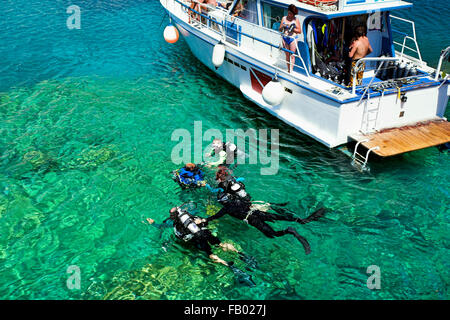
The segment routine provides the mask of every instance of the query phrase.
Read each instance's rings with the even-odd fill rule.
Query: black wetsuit
[[[197,248],[207,253],[208,256],[212,254],[211,245],[219,245],[221,242],[219,238],[215,236],[207,229],[203,228],[204,224],[196,225],[200,230],[194,234],[185,226],[181,220],[177,217],[174,221],[173,225],[175,229],[177,238],[186,241],[193,243]],[[184,211],[188,214],[193,221],[196,217]],[[192,235],[191,239],[186,240],[185,236],[186,237],[190,235]]]
[[[306,239],[297,233],[295,229],[291,227],[280,231],[276,231],[266,222],[283,221],[293,221],[304,224],[317,219],[323,215],[325,211],[323,208],[318,210],[305,219],[298,218],[291,213],[286,209],[279,206],[271,205],[272,209],[276,210],[278,214],[265,212],[255,209],[251,211],[251,199],[249,195],[245,197],[240,197],[236,194],[228,192],[224,192],[218,195],[218,200],[223,204],[223,208],[216,214],[207,218],[207,223],[228,214],[240,220],[242,220],[255,227],[265,235],[270,238],[279,237],[288,234],[292,234],[301,242],[304,247],[306,254],[310,254],[310,246]],[[232,191],[230,187],[232,182],[227,184],[227,181],[218,186],[227,191]]]

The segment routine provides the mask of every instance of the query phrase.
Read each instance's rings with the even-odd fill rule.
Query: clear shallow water
[[[208,71],[190,54],[184,41],[168,46],[161,37],[165,23],[158,1],[87,1],[82,4],[82,30],[69,30],[65,27],[67,0],[49,3],[2,1],[3,18],[0,24],[0,299],[290,299],[449,299],[450,263],[449,213],[450,209],[449,158],[433,149],[419,151],[372,164],[372,173],[362,175],[353,169],[348,158],[337,151],[328,149],[290,128],[244,99],[238,91]],[[174,241],[170,229],[162,231],[141,223],[147,216],[162,221],[169,208],[188,199],[197,201],[200,213],[214,209],[214,200],[204,189],[184,195],[170,178],[170,171],[176,168],[169,156],[176,143],[170,140],[174,128],[185,128],[193,132],[193,120],[202,120],[203,129],[276,128],[280,130],[280,170],[276,176],[260,176],[260,165],[244,165],[237,168],[236,175],[245,177],[248,191],[254,199],[288,203],[302,218],[320,205],[331,209],[326,219],[296,228],[311,243],[312,255],[305,256],[302,247],[290,237],[267,239],[258,231],[228,217],[213,224],[222,239],[233,241],[258,261],[258,267],[251,274],[256,284],[253,289],[240,285],[228,269],[211,263],[201,254]],[[449,10],[446,1],[416,1],[418,6],[409,13],[415,18],[423,56],[432,65],[436,64],[439,50],[449,44],[448,25]],[[68,265],[78,265],[81,270],[81,290],[69,291],[66,286]],[[381,267],[381,290],[368,290],[366,269],[370,264]],[[275,224],[278,229],[290,225],[284,222]],[[226,259],[237,259],[232,255],[224,254]],[[433,24],[433,34],[425,28]]]

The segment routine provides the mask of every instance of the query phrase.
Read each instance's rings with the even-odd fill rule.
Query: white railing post
[[[441,53],[437,69],[436,70],[435,81],[438,81],[440,74],[441,69],[443,61],[449,54],[450,56],[450,46],[441,52]]]

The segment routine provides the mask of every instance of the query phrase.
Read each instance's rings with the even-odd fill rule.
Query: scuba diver
[[[146,219],[149,224],[159,229],[171,226],[166,223],[170,220],[173,222],[174,232],[177,238],[186,242],[191,242],[199,249],[207,253],[208,257],[216,263],[220,263],[226,266],[231,266],[233,262],[226,262],[213,253],[212,254],[211,245],[215,246],[216,245],[220,246],[225,251],[232,251],[238,253],[241,259],[248,257],[245,254],[237,250],[232,244],[224,243],[217,237],[212,234],[211,231],[206,228],[207,223],[198,222],[199,217],[190,214],[187,209],[183,208],[184,204],[180,206],[171,208],[169,212],[170,216],[164,220],[161,224],[156,224],[154,220],[150,218]]]
[[[181,187],[183,189],[194,187],[201,187],[206,185],[205,176],[202,170],[200,170],[199,166],[192,163],[187,163],[183,168],[176,170],[172,172],[173,176],[173,180],[177,182]]]
[[[207,163],[209,164],[206,165],[210,167],[214,166],[215,167],[221,165],[231,165],[235,161],[237,157],[245,157],[245,154],[241,151],[237,149],[236,145],[230,142],[225,143],[220,139],[213,139],[212,146],[210,152],[206,153],[206,157],[211,157],[216,155],[220,158],[216,161]],[[237,166],[237,163],[234,165]]]
[[[197,223],[207,223],[228,214],[255,227],[269,238],[280,237],[287,234],[291,234],[302,243],[306,254],[311,252],[310,246],[307,240],[303,237],[292,227],[280,231],[276,231],[266,222],[285,221],[290,221],[297,222],[301,224],[305,224],[317,220],[325,214],[325,208],[320,208],[304,219],[299,218],[295,216],[288,210],[281,207],[284,205],[272,205],[269,207],[279,214],[265,212],[252,205],[251,198],[245,190],[245,185],[230,175],[227,171],[222,169],[220,173],[218,172],[220,182],[219,185],[225,192],[219,192],[217,196],[218,200],[223,206],[216,214],[205,219],[198,219]]]
[[[231,244],[222,242],[219,238],[213,235],[206,227],[207,223],[199,222],[199,217],[190,214],[187,208],[184,208],[184,204],[170,209],[170,216],[164,220],[161,224],[157,224],[153,219],[149,218],[146,219],[149,224],[159,229],[160,229],[172,226],[166,222],[170,220],[172,221],[175,235],[178,239],[194,244],[199,249],[205,252],[214,263],[220,263],[230,268],[237,278],[239,283],[249,286],[256,286],[251,276],[234,266],[234,261],[227,262],[216,255],[213,254],[211,246],[219,246],[225,251],[229,251],[236,252],[241,260],[249,266],[255,267],[256,265],[254,258],[239,251]]]

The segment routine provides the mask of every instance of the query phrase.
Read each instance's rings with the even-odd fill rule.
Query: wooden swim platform
[[[413,125],[387,129],[377,132],[366,134],[353,134],[350,137],[368,149],[372,149],[372,152],[382,157],[392,156],[412,151],[440,145],[446,143],[450,142],[450,122],[441,119],[422,122]]]

